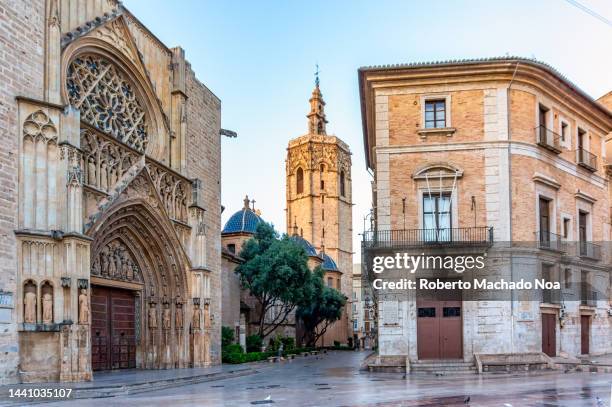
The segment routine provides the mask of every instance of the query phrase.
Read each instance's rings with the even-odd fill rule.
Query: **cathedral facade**
[[[220,362],[221,297],[220,292],[220,100],[196,78],[180,47],[168,48],[117,0],[54,0],[27,2],[6,0],[0,28],[10,39],[2,42],[2,81],[0,122],[4,147],[0,159],[2,191],[0,264],[0,376],[2,383],[92,380],[92,371],[128,368],[167,368],[204,366]]]
[[[310,111],[308,115],[308,133],[290,141],[287,150],[286,169],[287,233],[291,236],[298,236],[308,242],[313,255],[317,256],[325,273],[325,282],[328,286],[336,289],[350,299],[352,290],[352,204],[351,177],[351,153],[348,145],[336,136],[328,135],[326,129],[327,121],[324,109],[325,105],[317,77],[317,82],[310,99]],[[324,346],[333,345],[335,341],[345,344],[350,335],[348,314],[349,304],[347,304],[340,320],[330,326],[317,345]]]

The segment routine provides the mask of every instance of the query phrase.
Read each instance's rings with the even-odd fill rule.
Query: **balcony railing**
[[[551,304],[560,304],[561,302],[561,297],[560,290],[548,289],[543,289],[542,292],[542,303]]]
[[[466,228],[417,229],[387,230],[369,231],[364,233],[363,241],[366,248],[399,248],[412,247],[437,246],[489,245],[493,242],[493,227],[468,227]]]
[[[595,260],[601,260],[601,246],[597,244],[591,242],[585,241],[578,241],[578,254],[580,257],[587,258]]]
[[[557,154],[561,153],[561,136],[558,134],[542,125],[535,127],[537,139],[538,140],[537,144]]]
[[[597,306],[598,296],[598,292],[596,291],[587,290],[583,290],[581,294],[581,305],[583,305],[591,307],[595,307]]]
[[[536,240],[540,249],[544,249],[556,251],[561,252],[567,252],[567,246],[566,242],[562,238],[562,236],[549,232],[541,231],[536,233]]]
[[[576,159],[578,164],[588,170],[593,172],[597,170],[597,156],[592,153],[588,151],[583,148],[576,149],[577,157]]]

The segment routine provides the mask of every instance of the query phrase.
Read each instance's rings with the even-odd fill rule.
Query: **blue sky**
[[[353,179],[355,251],[359,250],[357,233],[363,229],[363,217],[370,208],[370,178],[365,169],[356,71],[360,66],[425,61],[510,55],[534,57],[552,65],[596,99],[612,89],[612,28],[563,0],[466,1],[388,1],[384,0],[354,1],[201,1],[125,0],[123,4],[168,46],[182,46],[197,75],[222,101],[222,127],[239,132],[238,139],[222,139],[222,202],[225,207],[223,222],[240,207],[245,193],[254,198],[265,219],[274,223],[278,230],[285,231],[285,185],[284,162],[288,140],[306,133],[308,100],[314,84],[314,67],[318,62],[321,72],[321,88],[327,104],[328,133],[337,135],[351,146],[353,154]],[[612,20],[612,0],[577,0],[582,4]]]

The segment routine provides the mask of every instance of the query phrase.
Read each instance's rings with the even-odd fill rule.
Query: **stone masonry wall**
[[[19,133],[17,120],[18,116],[16,96],[26,96],[39,99],[43,98],[44,12],[44,0],[23,1],[19,0],[1,0],[0,5],[0,134],[2,145],[0,153],[0,289],[14,294],[17,290],[16,239],[13,231],[17,228],[18,170]],[[17,381],[18,355],[18,345],[16,327],[16,311],[12,309],[11,323],[0,322],[0,384],[11,383]],[[12,302],[17,303],[14,296]]]
[[[220,149],[221,102],[209,89],[196,79],[193,71],[188,66],[186,78],[187,110],[186,169],[188,178],[199,178],[202,182],[202,203],[206,211],[205,215],[207,252],[206,257],[207,261],[206,268],[210,270],[211,314],[213,316],[211,342],[212,346],[211,353],[213,364],[220,363],[221,351],[220,347],[221,323],[221,246],[221,206],[220,195],[221,191],[220,180],[221,176]]]

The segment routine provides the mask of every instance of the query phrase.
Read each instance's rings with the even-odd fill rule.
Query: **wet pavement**
[[[564,406],[582,406],[611,407],[612,374],[548,372],[512,375],[410,376],[404,380],[401,374],[375,374],[358,371],[359,365],[367,353],[341,351],[315,357],[301,358],[279,364],[260,365],[259,372],[253,375],[111,398],[68,401],[46,405],[85,406],[229,406],[322,406],[357,407],[418,406],[494,406],[509,407],[526,406],[541,407]]]

